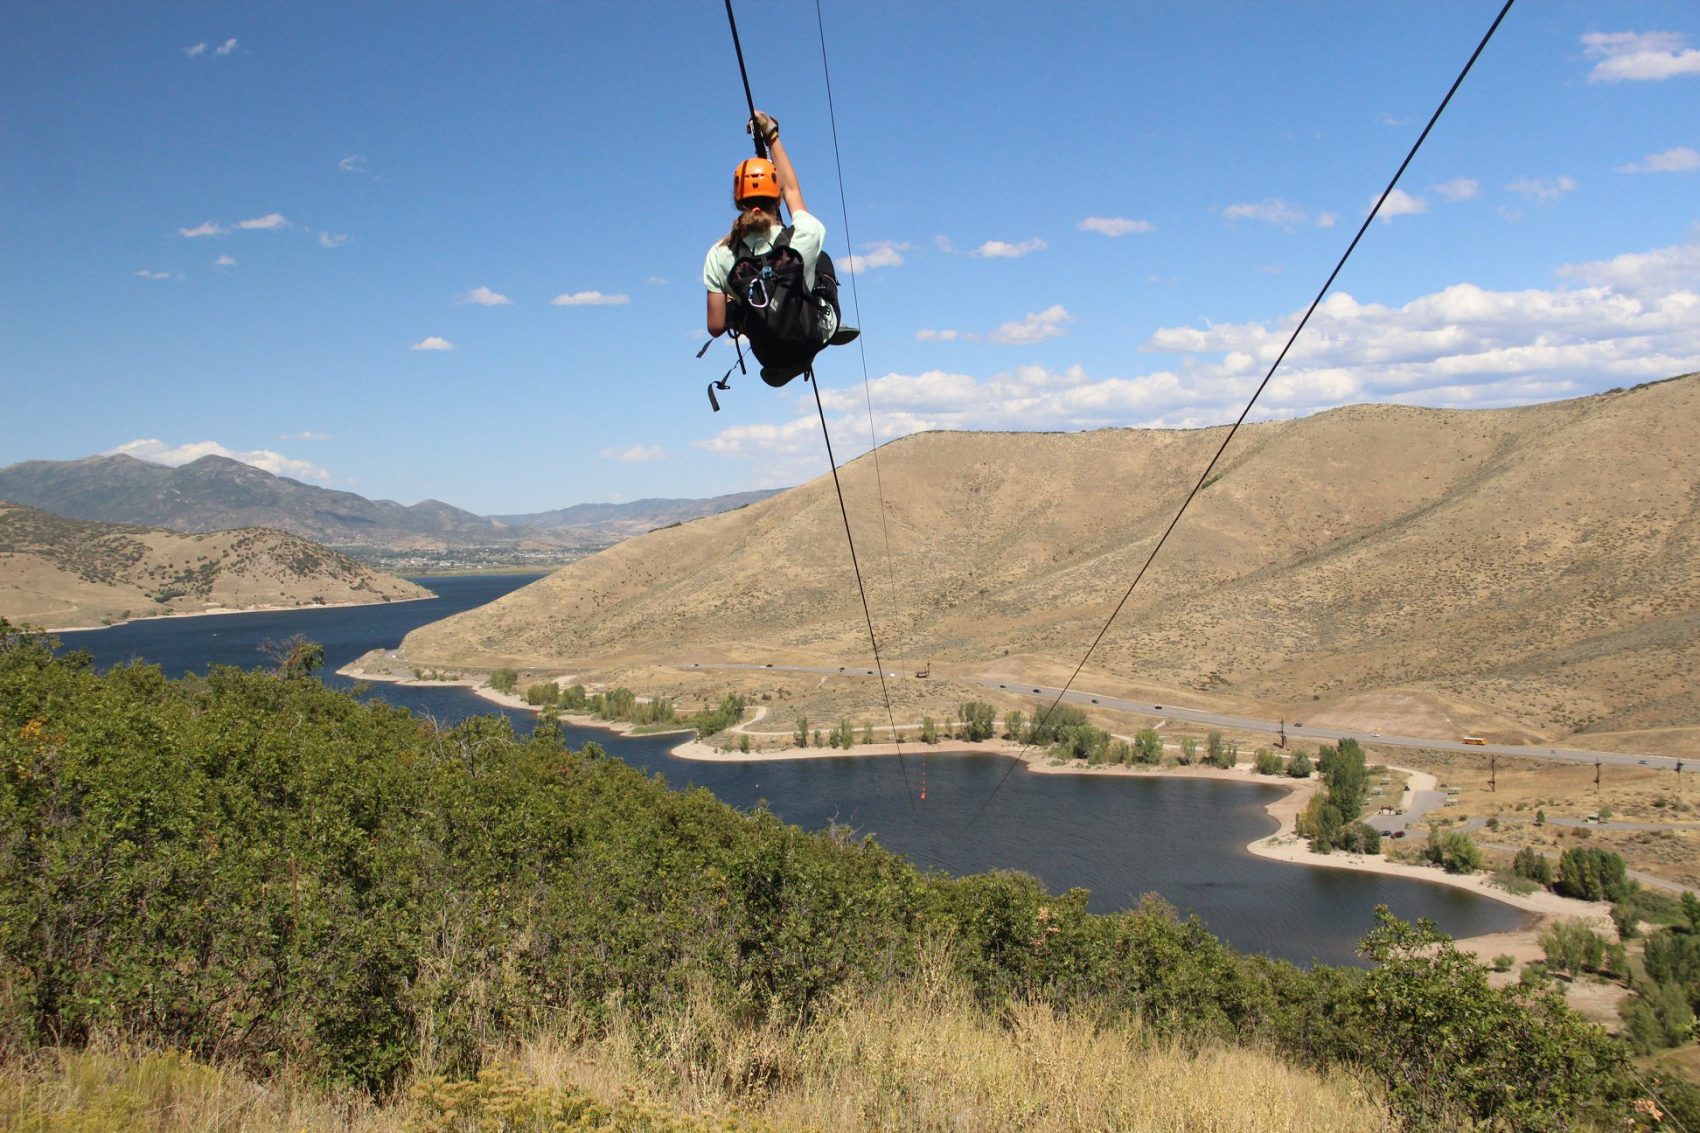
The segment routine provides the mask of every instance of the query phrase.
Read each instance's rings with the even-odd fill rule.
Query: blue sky
[[[732,360],[723,343],[702,360],[702,254],[730,223],[729,171],[747,151],[742,92],[720,1],[543,4],[67,3],[0,8],[0,464],[122,450],[172,463],[219,451],[307,481],[409,503],[432,496],[481,513],[525,512],[585,501],[704,495],[800,482],[826,471],[813,402],[802,382],[780,393],[738,376],[716,416],[702,391]],[[1498,3],[822,3],[843,177],[836,166],[814,4],[745,1],[736,6],[757,102],[778,116],[807,198],[841,263],[854,250],[863,344],[825,354],[818,369],[840,458],[869,447],[869,400],[880,440],[925,428],[1032,429],[1200,425],[1232,419],[1494,14]],[[1566,397],[1700,369],[1700,5],[1525,0],[1511,14],[1403,181],[1394,216],[1375,225],[1261,405],[1259,417],[1292,417],[1358,401],[1493,407]]]

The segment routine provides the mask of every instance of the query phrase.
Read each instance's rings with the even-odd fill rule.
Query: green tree
[[[925,744],[938,744],[939,738],[936,721],[929,715],[923,717],[921,724],[920,741]]]
[[[1424,856],[1430,862],[1441,866],[1446,873],[1463,874],[1476,872],[1483,868],[1485,860],[1481,851],[1468,834],[1456,831],[1442,833],[1431,830]]]
[[[959,716],[962,721],[964,738],[971,742],[980,742],[991,738],[995,732],[995,711],[991,705],[977,701],[963,703],[959,708]]]
[[[1198,743],[1195,737],[1185,736],[1180,740],[1180,750],[1179,763],[1188,766],[1195,764],[1198,760]]]
[[[865,719],[862,724],[861,743],[865,745],[871,745],[876,742],[873,726],[870,720]]]
[[[1138,764],[1150,766],[1159,763],[1162,757],[1163,746],[1160,734],[1154,728],[1145,728],[1135,733],[1133,749],[1133,761]]]
[[[511,694],[515,689],[519,673],[510,668],[501,668],[493,671],[489,678],[489,686],[496,691],[506,694]]]
[[[1548,968],[1575,974],[1587,971],[1599,971],[1605,958],[1605,942],[1585,924],[1573,920],[1558,922],[1540,936],[1539,941],[1544,950]]]
[[[1321,750],[1319,767],[1332,802],[1340,811],[1343,821],[1351,823],[1360,817],[1367,789],[1367,778],[1364,752],[1358,742],[1348,738],[1341,741],[1337,747],[1324,746]]]
[[[1298,751],[1289,759],[1287,766],[1287,773],[1290,777],[1303,779],[1310,777],[1312,773],[1312,763],[1306,752]]]
[[[854,746],[855,740],[854,730],[847,718],[841,718],[840,722],[834,732],[833,746],[847,750]]]
[[[1377,965],[1359,982],[1356,999],[1363,1030],[1358,1054],[1385,1084],[1392,1109],[1413,1129],[1477,1128],[1540,1131],[1570,1129],[1602,1115],[1616,1091],[1623,1055],[1600,1030],[1578,1017],[1558,995],[1518,985],[1503,989],[1489,987],[1486,969],[1424,919],[1410,926],[1381,906],[1360,951]]]
[[[1522,847],[1513,858],[1513,873],[1543,886],[1551,886],[1554,874],[1551,861],[1535,847]]]
[[[1572,847],[1561,854],[1555,888],[1561,894],[1585,900],[1598,901],[1619,901],[1632,890],[1623,858],[1614,852],[1593,847]]]
[[[1017,742],[1021,740],[1025,723],[1024,715],[1020,709],[1009,709],[1004,713],[1003,738]]]
[[[1285,770],[1285,762],[1279,754],[1268,748],[1259,747],[1256,751],[1254,758],[1254,769],[1257,774],[1266,775],[1281,775]]]

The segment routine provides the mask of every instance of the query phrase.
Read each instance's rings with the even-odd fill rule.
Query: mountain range
[[[244,527],[267,527],[333,546],[410,550],[509,545],[592,549],[657,527],[740,506],[766,497],[770,492],[743,493],[700,500],[643,500],[622,504],[587,504],[524,516],[483,517],[434,499],[409,506],[303,483],[228,458],[210,455],[176,468],[121,454],[68,461],[27,461],[0,468],[0,498],[73,519],[152,526],[182,532],[208,532]]]

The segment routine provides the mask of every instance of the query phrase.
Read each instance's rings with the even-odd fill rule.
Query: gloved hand
[[[771,145],[779,137],[779,124],[777,120],[763,111],[757,110],[746,125],[746,130],[765,144]]]

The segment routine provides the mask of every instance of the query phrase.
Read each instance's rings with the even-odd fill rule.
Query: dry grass
[[[946,982],[921,979],[883,995],[847,999],[807,1030],[779,1025],[756,1029],[737,1025],[702,996],[694,996],[656,1030],[619,1017],[595,1039],[569,1039],[582,1019],[495,1055],[487,1072],[471,1082],[424,1079],[389,1106],[278,1081],[266,1087],[174,1054],[102,1050],[50,1053],[0,1071],[0,1127],[25,1133],[94,1133],[98,1130],[189,1131],[407,1133],[551,1129],[700,1133],[723,1129],[1012,1133],[1059,1133],[1088,1130],[1342,1133],[1388,1127],[1388,1114],[1361,1082],[1299,1070],[1260,1050],[1208,1044],[1196,1052],[1128,1028],[1100,1026],[1032,1004],[995,1019],[977,1009]]]

